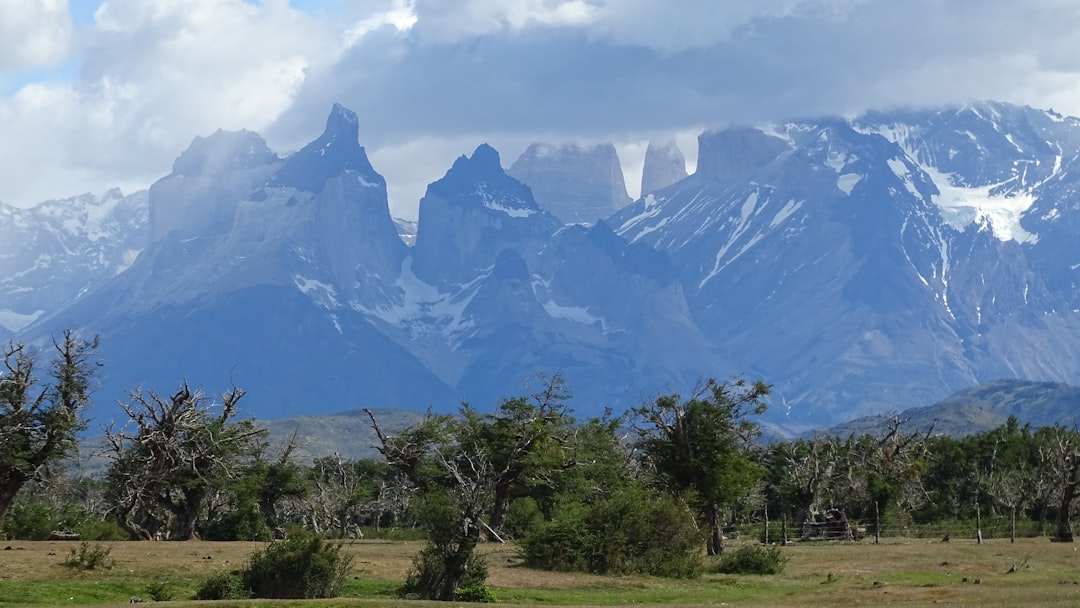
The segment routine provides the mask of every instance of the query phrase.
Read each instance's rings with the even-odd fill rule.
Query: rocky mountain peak
[[[789,143],[785,140],[752,128],[731,128],[721,131],[708,131],[699,136],[699,148],[696,174],[708,178],[721,181],[751,177],[784,152],[790,149]]]
[[[497,150],[483,143],[469,156],[459,156],[443,178],[429,185],[420,205],[414,253],[414,267],[418,276],[432,281],[461,280],[492,264],[501,249],[548,237],[560,224],[558,220],[539,208],[529,187],[503,171]]]
[[[513,216],[529,215],[541,211],[528,187],[502,171],[498,150],[482,143],[469,157],[462,156],[457,158],[444,176],[428,186],[428,194],[423,200],[433,197],[462,205],[482,207]],[[424,203],[421,199],[420,206],[422,215]]]
[[[219,129],[208,137],[197,136],[187,149],[178,156],[173,165],[172,174],[192,178],[208,174],[220,174],[259,166],[274,162],[278,158],[269,148],[263,138],[256,133],[244,130],[236,132],[230,132]]]
[[[588,146],[574,144],[560,145],[533,142],[511,166],[508,173],[530,186],[538,204],[566,223],[591,223],[607,216],[629,203],[630,199],[626,192],[624,177],[616,150],[611,143]]]
[[[532,200],[532,194],[524,184],[509,176],[502,169],[498,151],[487,144],[480,144],[470,157],[460,155],[444,176],[428,186],[429,192],[443,198],[454,200],[472,199],[478,187],[487,186],[513,192],[518,203],[513,206],[537,208],[536,201]]]
[[[282,166],[266,184],[270,187],[293,187],[299,190],[315,193],[321,192],[327,180],[349,171],[355,172],[367,182],[385,186],[385,179],[374,170],[367,157],[365,150],[358,142],[359,126],[357,114],[335,103],[326,121],[326,128],[319,137],[288,158]]]
[[[650,142],[647,148],[644,161],[641,185],[641,195],[643,196],[675,183],[687,177],[685,158],[674,140],[668,140],[663,142]]]

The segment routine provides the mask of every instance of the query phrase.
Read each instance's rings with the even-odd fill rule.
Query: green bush
[[[251,597],[250,591],[246,589],[238,573],[221,572],[204,581],[196,591],[195,600],[223,600],[246,599]]]
[[[205,540],[224,541],[270,541],[273,537],[272,532],[262,515],[254,505],[245,505],[240,508],[231,511],[223,516],[210,522],[207,526],[204,536]]]
[[[467,587],[463,587],[456,590],[455,597],[455,601],[478,603],[497,603],[497,599],[492,589],[485,585],[475,585]]]
[[[3,532],[6,538],[24,540],[47,540],[53,530],[57,530],[59,519],[54,509],[45,503],[34,500],[17,500],[11,507],[3,521]]]
[[[731,574],[743,574],[768,575],[781,573],[790,558],[783,555],[778,547],[765,547],[758,545],[745,545],[733,551],[727,551],[721,555],[714,569],[716,573]]]
[[[154,601],[168,601],[172,600],[174,596],[173,592],[167,583],[163,581],[155,581],[148,584],[146,588],[147,596]]]
[[[438,599],[431,594],[442,586],[438,583],[444,578],[445,556],[438,546],[428,544],[413,558],[413,565],[404,584],[399,590],[399,595],[404,598],[414,599]],[[458,593],[485,587],[488,571],[487,563],[482,556],[474,552],[468,558],[465,575],[459,583],[457,589]],[[461,600],[465,601],[481,601],[479,600]]]
[[[510,503],[502,529],[511,538],[523,538],[543,523],[544,519],[540,508],[535,499],[531,497],[522,497],[514,500]]]
[[[99,545],[92,546],[88,541],[82,541],[78,548],[72,548],[69,553],[63,564],[68,567],[81,570],[111,569],[115,561],[111,557],[111,547]]]
[[[521,541],[522,557],[527,565],[544,569],[566,571],[583,571],[601,574],[642,574],[678,578],[698,577],[702,570],[700,553],[704,541],[691,516],[683,506],[671,498],[654,494],[642,488],[629,488],[590,504],[571,505],[559,511],[553,521],[540,525]]]
[[[322,538],[310,532],[300,532],[286,540],[273,542],[267,548],[252,555],[247,565],[240,573],[242,584],[256,598],[281,598],[296,599],[329,598],[338,596],[343,588],[351,561],[350,557],[343,555],[339,546],[328,543]]]
[[[74,531],[78,533],[83,540],[102,541],[119,541],[130,540],[130,535],[116,523],[112,521],[104,521],[92,519],[85,519],[74,527]]]

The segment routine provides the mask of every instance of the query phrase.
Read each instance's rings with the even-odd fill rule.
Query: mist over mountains
[[[148,191],[51,201],[25,211],[0,205],[0,337],[35,341],[68,327],[102,337],[98,415],[133,385],[168,391],[185,378],[214,392],[234,383],[249,391],[245,406],[260,418],[382,407],[452,410],[462,399],[489,408],[501,397],[522,394],[536,373],[564,373],[574,394],[573,407],[582,416],[624,408],[660,391],[688,391],[699,377],[742,374],[774,385],[768,421],[791,430],[933,403],[956,391],[999,377],[1080,383],[1080,249],[1073,244],[1080,224],[1080,120],[1006,103],[988,102],[959,107],[872,113],[852,119],[826,118],[702,133],[696,173],[686,176],[681,151],[662,141],[648,148],[641,199],[630,202],[614,148],[534,145],[507,170],[497,151],[484,144],[457,159],[443,178],[429,185],[414,225],[390,217],[384,179],[366,158],[358,116],[334,105],[322,134],[290,157],[278,156],[253,132],[219,132],[197,139]]]

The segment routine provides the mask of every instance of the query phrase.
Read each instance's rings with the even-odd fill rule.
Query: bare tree
[[[19,491],[27,482],[40,478],[50,464],[59,461],[76,448],[75,433],[85,426],[80,416],[90,402],[90,381],[95,365],[92,359],[98,344],[97,338],[87,341],[78,338],[72,330],[66,330],[62,340],[53,340],[54,357],[48,373],[51,382],[43,383],[37,372],[38,357],[27,345],[10,342],[3,350],[4,369],[0,371],[0,521],[4,517]]]
[[[215,405],[204,397],[201,390],[192,391],[186,383],[170,397],[163,397],[153,392],[131,391],[129,402],[119,403],[128,417],[128,423],[118,431],[111,426],[106,431],[108,454],[112,461],[108,475],[114,511],[121,525],[134,537],[148,539],[157,538],[163,533],[182,540],[196,538],[198,517],[211,490],[233,477],[243,457],[251,455],[263,430],[256,428],[250,420],[233,421],[243,391],[235,387],[223,393],[220,414],[211,414]]]
[[[428,415],[422,422],[392,436],[385,433],[371,410],[365,410],[380,441],[379,450],[390,466],[399,471],[416,487],[416,510],[429,535],[429,545],[421,555],[431,560],[418,564],[415,573],[416,592],[430,599],[453,600],[457,588],[477,558],[474,549],[486,534],[499,539],[498,526],[504,517],[513,489],[525,474],[543,476],[547,468],[567,466],[560,447],[565,434],[569,434],[569,417],[563,404],[565,389],[562,377],[557,374],[552,377],[541,377],[541,386],[527,397],[504,400],[495,414],[481,414],[464,404],[459,417]]]
[[[1056,425],[1043,429],[1045,433],[1039,447],[1040,459],[1050,464],[1049,470],[1056,474],[1052,485],[1057,488],[1056,495],[1058,506],[1058,519],[1054,540],[1060,542],[1073,542],[1072,516],[1080,488],[1080,431]]]

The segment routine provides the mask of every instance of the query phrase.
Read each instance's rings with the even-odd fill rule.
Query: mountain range
[[[707,131],[699,137],[696,172],[686,177],[681,152],[664,142],[650,147],[649,188],[629,204],[614,148],[535,145],[506,171],[498,152],[486,144],[459,158],[421,199],[416,225],[390,217],[384,181],[360,145],[360,118],[339,104],[332,107],[323,133],[293,155],[279,156],[255,132],[219,132],[197,139],[147,191],[51,201],[25,210],[0,205],[0,337],[39,342],[67,327],[102,336],[98,416],[134,385],[167,392],[184,379],[217,391],[235,382],[249,391],[245,406],[260,419],[374,407],[453,409],[463,399],[483,407],[536,386],[537,374],[563,373],[574,395],[572,406],[581,415],[628,407],[659,392],[688,392],[701,377],[745,375],[774,385],[767,421],[787,431],[933,403],[958,390],[996,378],[1080,382],[1080,249],[1072,244],[1080,224],[1080,119],[993,101],[957,107],[881,112]]]

